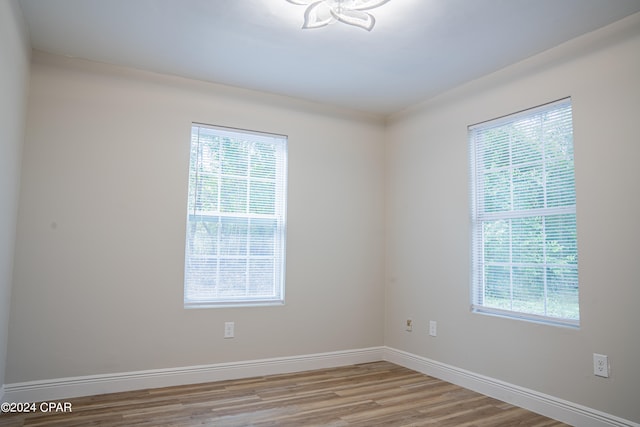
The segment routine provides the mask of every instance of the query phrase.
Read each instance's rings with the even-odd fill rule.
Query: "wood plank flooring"
[[[117,393],[70,399],[72,412],[53,414],[38,412],[24,415],[0,414],[0,426],[42,426],[53,427],[92,426],[181,427],[204,426],[329,426],[333,427],[344,426],[454,426],[458,427],[511,426],[559,427],[565,424],[448,383],[387,362],[377,362],[344,367],[236,380]]]

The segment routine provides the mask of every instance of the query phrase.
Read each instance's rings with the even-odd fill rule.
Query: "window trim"
[[[274,164],[275,172],[274,182],[275,188],[275,202],[276,210],[274,214],[269,214],[242,212],[224,212],[219,204],[216,211],[195,213],[189,210],[189,201],[187,205],[185,240],[185,251],[183,301],[184,309],[201,308],[245,307],[285,305],[286,248],[288,169],[288,136],[279,134],[193,122],[190,128],[190,149],[188,173],[189,179],[187,196],[191,198],[191,188],[192,162],[191,153],[193,142],[193,133],[195,128],[212,129],[218,136],[239,139],[249,136],[252,142],[276,142],[278,155]],[[273,285],[274,295],[261,297],[252,296],[212,297],[201,300],[187,297],[187,281],[189,254],[189,226],[196,217],[210,219],[220,224],[224,218],[270,219],[276,220],[276,233],[274,253],[272,257],[277,266],[274,271],[274,280]],[[216,259],[252,259],[247,246],[247,254],[240,256],[216,254],[210,256]],[[246,180],[250,183],[251,177],[247,174]],[[253,259],[260,259],[260,256],[253,255]]]
[[[479,214],[479,205],[481,180],[478,174],[479,161],[476,144],[474,137],[476,129],[486,129],[497,128],[524,118],[528,118],[543,112],[551,111],[555,107],[568,106],[573,110],[571,97],[567,97],[535,107],[468,126],[469,161],[470,169],[469,184],[471,209],[470,239],[470,308],[472,312],[500,317],[558,326],[576,328],[580,327],[579,302],[579,287],[578,291],[578,315],[577,319],[550,316],[485,306],[479,302],[480,281],[484,282],[484,241],[476,241],[483,232],[477,229],[486,221],[504,219],[530,218],[534,216],[541,216],[546,218],[552,215],[567,214],[576,215],[576,204],[556,207],[546,207],[526,210],[522,209],[509,212],[505,211],[498,213],[485,213]],[[546,260],[538,266],[546,269],[548,265]],[[576,260],[575,269],[577,278],[578,270],[578,265]],[[573,126],[573,112],[571,111],[571,126]],[[575,166],[572,173],[575,184]],[[513,267],[518,263],[508,262]]]

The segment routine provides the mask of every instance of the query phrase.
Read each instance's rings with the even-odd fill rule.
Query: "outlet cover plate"
[[[407,332],[412,332],[413,324],[412,319],[407,319],[406,322],[406,328],[405,328]]]
[[[594,353],[593,356],[594,371],[594,375],[607,378],[609,377],[609,367],[608,356]]]
[[[437,322],[433,320],[432,319],[429,323],[429,335],[434,337],[437,336]]]
[[[224,337],[225,339],[230,338],[234,338],[234,322],[225,322],[224,327]]]

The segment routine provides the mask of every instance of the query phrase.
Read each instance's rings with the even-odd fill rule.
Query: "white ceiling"
[[[305,8],[282,0],[20,0],[33,48],[49,52],[295,97],[382,115],[390,114],[466,82],[487,74],[640,11],[640,0],[392,0],[372,12],[378,22],[371,32],[340,23],[317,29],[301,30]]]

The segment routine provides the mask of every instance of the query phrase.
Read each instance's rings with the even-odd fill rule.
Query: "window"
[[[185,265],[184,307],[276,304],[284,302],[284,286],[286,207],[287,141],[285,136],[194,124],[191,133],[191,139]]]
[[[473,311],[575,326],[579,325],[578,277],[578,261],[576,231],[576,196],[575,189],[571,100],[569,98],[519,113],[469,127],[472,200],[472,305]]]

